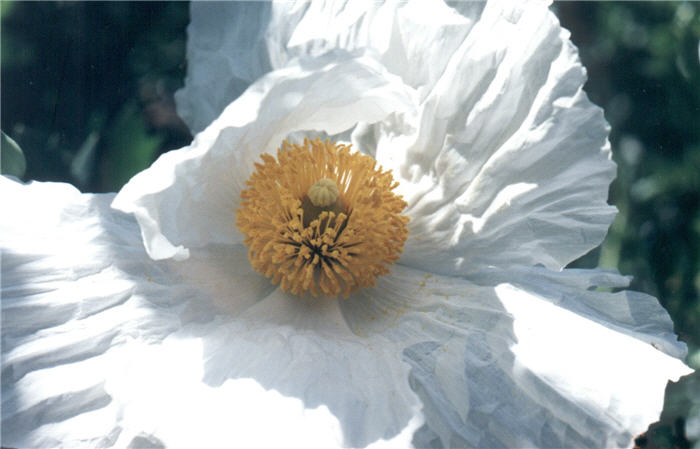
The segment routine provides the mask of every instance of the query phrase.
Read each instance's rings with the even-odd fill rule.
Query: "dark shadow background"
[[[68,181],[84,191],[97,192],[117,191],[131,176],[149,165],[162,152],[189,144],[191,135],[174,111],[173,92],[182,86],[185,73],[185,28],[189,21],[188,4],[184,2],[10,2],[2,1],[2,130],[19,144],[26,156],[26,170],[22,179]]]
[[[85,192],[116,191],[134,174],[148,166],[160,153],[189,144],[191,136],[174,109],[173,93],[184,84],[187,2],[14,2],[0,1],[1,30],[1,127],[4,134],[2,141],[2,171],[26,179],[70,182]],[[610,139],[619,174],[611,188],[611,202],[621,209],[603,245],[571,265],[579,267],[609,266],[635,278],[631,288],[657,296],[672,316],[679,337],[689,345],[688,364],[700,369],[700,66],[700,2],[558,2],[552,7],[576,44],[590,78],[585,88],[592,100],[603,108],[612,128]],[[640,448],[691,448],[684,434],[684,422],[693,401],[683,382],[669,387],[663,419],[637,441]]]

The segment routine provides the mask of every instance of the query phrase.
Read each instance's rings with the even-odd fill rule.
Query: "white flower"
[[[168,153],[130,181],[118,195],[83,195],[65,184],[0,182],[3,311],[2,444],[13,447],[251,447],[405,445],[468,447],[625,447],[659,415],[666,383],[690,371],[682,362],[686,347],[676,340],[669,317],[653,297],[629,291],[611,293],[595,289],[627,287],[628,280],[616,273],[561,268],[601,242],[615,210],[606,204],[608,184],[614,176],[602,111],[590,103],[581,89],[585,75],[566,33],[543,4],[459,3],[455,8],[423,1],[393,4],[192,4],[187,85],[178,97],[181,112],[197,135],[189,147]],[[287,294],[251,268],[243,238],[235,226],[242,192],[263,152],[273,154],[283,141],[318,135],[349,143],[391,171],[407,206],[409,236],[400,259],[372,287],[359,289],[347,299]]]

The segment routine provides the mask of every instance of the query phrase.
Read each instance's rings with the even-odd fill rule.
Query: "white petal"
[[[557,272],[535,267],[505,270],[489,270],[475,275],[471,278],[481,284],[492,285],[507,283],[542,296],[558,306],[642,341],[671,356],[681,359],[685,358],[687,349],[685,344],[678,341],[673,329],[671,318],[655,297],[639,292],[624,290],[613,293],[605,291],[596,291],[597,288],[610,289],[628,288],[631,279],[613,271],[569,269]]]
[[[557,394],[564,395],[579,403],[580,409],[587,413],[593,412],[608,419],[612,428],[603,434],[608,444],[628,445],[633,436],[643,432],[650,423],[658,419],[663,403],[665,383],[691,372],[680,360],[670,357],[648,344],[612,330],[559,307],[529,292],[504,284],[495,290],[508,310],[516,316],[515,329],[518,342],[513,348],[517,364],[531,372],[521,378],[522,388],[531,390],[533,394],[542,390],[541,381],[546,385],[557,385]],[[539,396],[542,403],[552,408],[562,400],[556,394],[544,392]],[[567,410],[571,416],[579,415],[581,411]],[[639,367],[639,360],[644,360],[644,370]]]
[[[527,5],[519,9],[508,3],[489,3],[419,107],[416,117],[408,114],[356,132],[354,141],[361,150],[376,154],[376,158],[385,168],[391,168],[400,184],[398,191],[408,200],[411,232],[402,263],[448,274],[470,272],[485,266],[507,267],[540,264],[557,270],[600,243],[616,210],[606,204],[608,186],[615,174],[607,140],[608,128],[601,110],[590,103],[582,89],[586,76],[566,32],[544,5]]]
[[[462,9],[463,16],[440,2],[341,2],[316,1],[295,3],[239,2],[192,2],[191,7],[191,22],[188,28],[188,71],[184,88],[176,94],[178,111],[193,132],[199,132],[250,84],[269,71],[283,67],[292,58],[299,56],[319,56],[330,50],[370,51],[393,73],[415,88],[431,86],[441,74],[451,55],[479,16],[484,3],[472,2]]]
[[[392,439],[408,426],[414,426],[420,405],[408,384],[408,368],[397,355],[400,346],[378,335],[357,336],[348,327],[338,308],[338,299],[304,299],[291,296],[277,290],[272,295],[249,309],[238,318],[221,325],[216,332],[208,331],[203,337],[206,383],[217,386],[224,384],[230,379],[253,378],[265,388],[277,391],[286,397],[301,398],[307,408],[327,407],[331,414],[339,419],[344,435],[343,444],[353,447],[362,447],[379,439]]]
[[[2,269],[3,346],[2,399],[3,444],[13,447],[147,446],[152,447],[325,447],[393,444],[406,447],[416,429],[423,423],[419,401],[408,384],[408,367],[398,356],[401,347],[379,335],[358,337],[347,326],[335,299],[307,301],[282,294],[249,268],[245,249],[239,246],[195,248],[187,261],[152,261],[141,245],[138,227],[133,218],[109,208],[113,195],[83,195],[68,185],[34,183],[27,186],[1,178],[4,217],[0,222],[0,246],[3,250]]]
[[[359,120],[374,122],[386,117],[389,113],[409,107],[408,92],[397,78],[389,74],[369,57],[352,58],[346,54],[334,53],[311,60],[300,60],[283,69],[271,73],[253,85],[187,147],[161,156],[151,167],[132,178],[116,197],[113,207],[134,214],[141,227],[144,243],[150,256],[158,260],[172,257],[181,261],[189,256],[188,247],[200,247],[209,244],[232,244],[242,242],[242,237],[235,229],[235,210],[240,200],[240,194],[261,153],[274,153],[286,136],[295,131],[314,130],[336,134],[351,128]]]
[[[427,425],[413,439],[416,446],[435,446],[437,441],[448,447],[625,447],[652,422],[659,418],[666,383],[692,371],[676,357],[684,357],[684,345],[676,341],[667,315],[653,297],[627,292],[612,294],[588,289],[597,286],[625,285],[626,279],[610,273],[580,271],[557,273],[542,269],[519,273],[493,272],[478,279],[480,286],[455,278],[431,275],[399,266],[388,276],[379,279],[377,289],[364,291],[343,306],[346,319],[362,332],[380,332],[387,338],[405,342],[404,357],[412,366],[412,385],[423,401]]]
[[[187,44],[187,75],[184,88],[175,94],[178,112],[194,134],[203,130],[234,100],[252,83],[272,69],[271,58],[278,62],[273,53],[277,45],[268,45],[268,41],[285,34],[285,22],[291,27],[296,23],[294,13],[289,2],[274,5],[270,2],[210,2],[191,4]],[[277,17],[285,16],[287,22],[278,21],[275,26],[269,26],[273,15]],[[275,68],[282,68],[277,63]]]

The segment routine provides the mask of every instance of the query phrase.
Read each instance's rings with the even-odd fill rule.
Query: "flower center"
[[[399,214],[407,204],[391,191],[399,184],[394,182],[390,172],[375,168],[377,162],[369,156],[349,152],[351,147],[326,141],[305,139],[303,145],[283,143],[276,158],[268,154],[262,154],[262,163],[255,163],[256,169],[246,184],[248,188],[241,193],[241,207],[237,211],[237,227],[245,235],[244,244],[249,247],[249,258],[254,269],[264,274],[285,291],[300,295],[304,294],[336,296],[341,294],[345,297],[359,288],[374,285],[378,276],[389,272],[388,266],[398,259],[408,234],[408,218]]]
[[[312,204],[315,206],[324,208],[335,204],[339,195],[338,185],[331,179],[327,178],[323,178],[311,186],[308,191],[307,195]]]

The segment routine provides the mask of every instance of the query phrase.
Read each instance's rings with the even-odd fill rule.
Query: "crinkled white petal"
[[[627,288],[631,279],[614,271],[569,269],[557,272],[538,267],[521,267],[507,270],[490,269],[474,275],[472,279],[481,284],[496,285],[507,283],[542,296],[551,302],[576,314],[642,341],[671,356],[681,359],[685,358],[687,349],[685,344],[678,341],[673,329],[673,322],[668,314],[655,297],[639,292],[624,290],[612,293],[607,290]]]
[[[466,2],[460,6],[462,15],[441,2],[409,1],[368,2],[360,1],[319,1],[310,2],[225,2],[215,3],[195,2],[191,4],[187,47],[188,69],[184,88],[176,93],[178,111],[193,133],[201,131],[252,83],[269,71],[285,66],[291,58],[302,56],[320,56],[331,50],[341,48],[349,51],[368,50],[391,72],[401,77],[405,83],[422,91],[435,83],[455,50],[478,18],[484,4],[480,2]]]
[[[240,194],[262,153],[274,153],[285,137],[296,131],[315,130],[334,135],[350,128],[360,120],[372,122],[382,119],[392,112],[409,108],[410,90],[371,58],[350,56],[346,53],[337,52],[311,60],[298,60],[285,68],[268,74],[253,85],[187,147],[164,154],[151,167],[132,178],[117,195],[112,207],[134,214],[140,225],[145,246],[150,256],[157,260],[171,258],[182,260],[189,256],[188,248],[216,244],[241,243],[242,237],[235,228],[235,209],[239,206]]]
[[[505,2],[488,3],[476,24],[470,30],[419,107],[416,117],[407,114],[355,132],[358,149],[374,153],[378,162],[392,169],[408,205],[410,235],[402,263],[448,274],[471,272],[483,266],[509,267],[540,264],[557,270],[601,243],[616,209],[606,204],[608,187],[615,174],[607,139],[609,128],[600,109],[590,103],[582,89],[586,76],[565,30],[545,7],[525,6],[520,10]]]
[[[671,320],[653,297],[629,292],[612,293],[591,290],[596,287],[623,287],[628,281],[619,275],[594,271],[553,272],[536,268],[525,273],[493,272],[478,279],[480,286],[457,278],[438,276],[399,266],[378,282],[377,288],[361,292],[354,299],[343,303],[346,317],[363,332],[380,332],[388,338],[405,341],[404,359],[412,365],[412,385],[423,401],[427,425],[416,434],[414,442],[417,447],[631,447],[634,438],[660,417],[666,383],[692,371],[679,359],[685,356],[685,345],[674,338]]]
[[[180,97],[180,108],[186,116],[201,86],[215,86],[214,92],[200,98],[209,120],[222,108],[211,106],[221,91],[236,97],[226,84],[243,69],[251,78],[283,64],[290,57],[318,57],[333,49],[363,51],[374,58],[415,92],[413,107],[373,125],[360,124],[353,132],[352,143],[361,151],[374,156],[384,168],[390,168],[399,184],[398,192],[409,202],[410,232],[402,263],[446,274],[472,273],[486,266],[510,267],[539,264],[557,270],[601,243],[616,210],[606,203],[609,184],[616,174],[607,139],[609,128],[600,109],[590,103],[582,89],[586,76],[575,49],[545,2],[458,2],[454,9],[439,2],[418,1],[393,3],[321,2],[263,5],[223,5],[193,4],[188,53],[192,66]],[[213,16],[244,17],[249,14],[266,25],[254,36]],[[248,50],[252,38],[267,63],[259,65]]]
[[[187,86],[175,94],[179,114],[188,125],[193,134],[200,132],[219,116],[226,106],[239,96],[251,84],[271,69],[266,49],[265,40],[272,3],[268,2],[211,2],[204,8],[192,4],[190,11],[190,23],[187,30]],[[227,37],[232,32],[238,33],[235,40]],[[227,55],[228,59],[221,58],[217,55]]]
[[[153,261],[144,251],[135,219],[108,207],[114,195],[82,195],[68,184],[36,183],[26,186],[1,178],[0,187],[4,217],[0,221],[2,257],[2,422],[3,444],[12,447],[310,447],[409,445],[415,430],[423,424],[420,402],[408,383],[409,367],[399,356],[401,346],[379,335],[358,336],[349,329],[335,300],[305,302],[283,294],[250,268],[245,247],[220,245],[194,249],[188,261]]]

